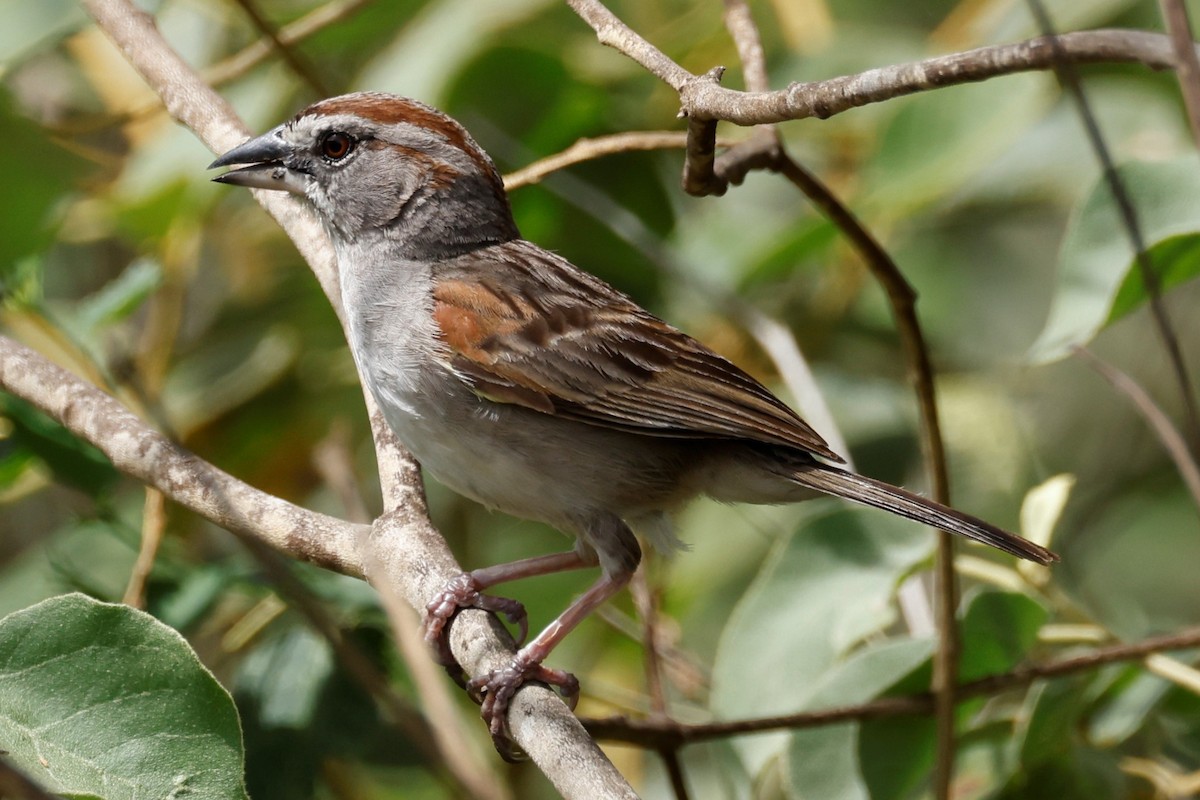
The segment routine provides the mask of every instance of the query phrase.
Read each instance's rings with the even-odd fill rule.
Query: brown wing
[[[451,364],[483,397],[593,424],[648,435],[682,438],[735,438],[800,448],[836,462],[842,461],[813,429],[751,376],[682,332],[657,319],[610,286],[528,242],[516,241],[487,248],[439,265],[435,274],[435,318],[451,355]]]

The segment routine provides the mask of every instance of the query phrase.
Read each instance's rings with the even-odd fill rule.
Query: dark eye
[[[350,135],[343,132],[335,131],[323,136],[319,144],[321,154],[326,158],[332,161],[340,160],[346,157],[353,149],[355,141]]]

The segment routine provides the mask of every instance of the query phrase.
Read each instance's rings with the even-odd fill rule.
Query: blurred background
[[[1130,374],[1181,427],[1180,393],[1135,279],[1127,236],[1116,221],[1074,106],[1051,74],[1034,73],[961,86],[780,126],[789,150],[861,217],[913,284],[936,372],[955,506],[1051,542],[1064,559],[1050,574],[962,545],[964,677],[1200,624],[1200,533],[1195,502],[1141,415],[1067,347],[1081,344]],[[5,2],[0,43],[0,126],[9,145],[0,195],[0,330],[111,391],[152,424],[237,478],[296,503],[343,517],[380,508],[373,453],[354,367],[329,304],[292,245],[246,193],[210,183],[210,153],[164,109],[74,1]],[[450,796],[402,733],[387,728],[377,708],[234,537],[169,504],[160,511],[145,490],[26,404],[0,393],[0,615],[73,588],[110,601],[126,597],[147,514],[165,514],[164,540],[144,587],[131,597],[185,636],[236,699],[246,733],[248,790],[253,798],[436,798]],[[859,471],[927,492],[914,399],[885,297],[841,234],[780,177],[757,173],[722,198],[690,198],[679,189],[681,151],[625,153],[578,165],[511,195],[523,235],[598,275],[746,368],[793,403],[771,360],[729,310],[733,295],[787,326],[805,354]],[[283,38],[301,32],[288,62],[266,45],[244,2],[168,0],[146,4],[168,40],[230,100],[253,131],[265,130],[320,97],[363,88],[399,92],[438,106],[461,121],[507,173],[586,137],[633,130],[682,130],[673,91],[607,47],[561,2],[257,0],[251,7]],[[687,723],[820,708],[927,688],[932,637],[916,606],[901,614],[896,588],[930,566],[933,535],[884,515],[823,501],[782,509],[695,503],[677,522],[692,551],[650,562],[671,715]],[[1135,663],[1109,666],[963,706],[956,797],[1183,797],[1200,766],[1200,680],[1166,679]],[[1082,68],[1085,89],[1157,254],[1171,265],[1166,303],[1190,370],[1200,370],[1200,285],[1186,281],[1200,269],[1200,172],[1174,74],[1110,65]],[[753,2],[775,87],[1038,34],[1026,6],[1004,0],[780,0]],[[920,797],[927,794],[934,742],[929,718],[900,718],[693,745],[681,753],[694,797]],[[647,713],[646,673],[633,603],[626,594],[569,638],[551,660],[582,679],[582,714]],[[727,64],[726,86],[741,88],[740,69],[717,2],[613,0],[611,9],[693,73]],[[432,516],[468,569],[566,548],[561,533],[481,509],[430,481]],[[404,693],[410,684],[375,595],[362,583],[294,564],[291,570]],[[1148,0],[1048,3],[1060,31],[1111,25],[1162,30],[1157,4]],[[592,580],[569,573],[506,586],[540,629]],[[647,798],[671,796],[656,754],[618,745],[607,749]],[[495,764],[514,797],[554,796],[536,769]],[[749,132],[723,124],[720,134],[737,140]],[[1200,679],[1183,653],[1178,674]],[[350,476],[352,499],[335,484]]]

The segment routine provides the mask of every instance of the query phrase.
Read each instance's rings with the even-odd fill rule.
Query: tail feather
[[[800,485],[856,502],[891,512],[915,521],[977,541],[1019,557],[1046,565],[1060,560],[1056,554],[1034,543],[979,519],[895,486],[864,476],[823,465],[800,468],[790,475],[791,479]]]

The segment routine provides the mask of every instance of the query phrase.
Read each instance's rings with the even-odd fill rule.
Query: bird
[[[725,502],[780,505],[829,494],[890,512],[1044,565],[1058,560],[1057,554],[978,518],[843,467],[844,459],[798,414],[748,373],[600,279],[521,236],[496,165],[459,122],[419,100],[378,92],[360,92],[317,101],[289,120],[219,156],[209,168],[236,167],[213,178],[223,184],[293,193],[307,200],[322,224],[335,252],[349,345],[359,372],[393,432],[428,472],[450,488],[492,509],[550,525],[576,538],[571,550],[473,570],[457,576],[426,606],[425,635],[444,664],[453,665],[446,630],[459,608],[476,607],[503,614],[520,627],[519,647],[510,665],[469,681],[493,737],[504,736],[506,710],[516,690],[530,680],[550,684],[574,704],[579,685],[573,675],[543,664],[555,646],[590,613],[628,584],[643,555],[639,539],[668,554],[681,546],[671,524],[671,513],[700,494]],[[527,624],[521,603],[484,593],[500,583],[535,575],[598,566],[601,576],[542,632],[526,643]]]

